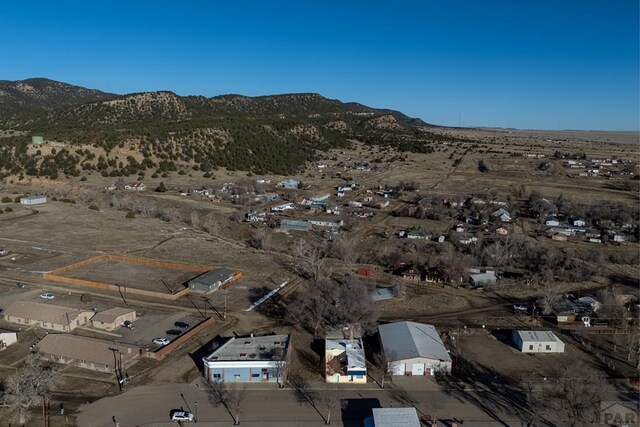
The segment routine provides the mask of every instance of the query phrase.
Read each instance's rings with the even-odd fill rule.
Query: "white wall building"
[[[523,353],[563,353],[565,345],[553,332],[549,331],[514,330],[512,331],[512,340],[515,346]]]
[[[405,321],[380,325],[378,329],[381,343],[385,356],[391,365],[391,375],[420,376],[434,375],[438,371],[450,372],[452,365],[451,357],[443,344],[437,331],[433,325]]]
[[[23,197],[20,199],[20,203],[24,205],[32,205],[43,204],[47,202],[47,200],[46,196],[40,195],[36,195],[38,196],[33,196]]]
[[[17,332],[4,329],[0,329],[0,351],[6,348],[10,345],[17,343]]]

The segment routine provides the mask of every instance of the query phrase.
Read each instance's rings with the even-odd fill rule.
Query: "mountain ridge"
[[[349,145],[354,141],[388,147],[399,151],[428,153],[434,150],[434,144],[451,138],[432,131],[434,126],[395,110],[374,108],[354,102],[346,103],[311,92],[251,97],[233,94],[208,97],[194,95],[182,96],[170,91],[142,92],[118,95],[44,79],[29,79],[12,82],[4,81],[0,88],[0,100],[21,98],[27,101],[0,108],[0,128],[17,132],[11,137],[5,137],[0,152],[0,168],[13,174],[23,171],[36,176],[57,177],[56,171],[72,175],[94,171],[111,176],[120,176],[155,168],[157,174],[192,169],[211,175],[217,167],[261,173],[289,174],[297,171],[320,152]],[[69,149],[47,154],[29,151],[29,134],[71,145]],[[116,147],[126,147],[133,153],[140,153],[143,159],[112,160],[109,156]],[[92,146],[102,151],[101,157],[95,158],[79,149],[73,152],[72,145]]]

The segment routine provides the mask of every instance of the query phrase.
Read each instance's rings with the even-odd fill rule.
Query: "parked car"
[[[168,335],[181,335],[182,333],[182,331],[178,329],[171,329],[164,332]]]
[[[40,298],[47,300],[51,300],[55,298],[55,296],[53,294],[44,292],[44,293],[39,294]]]
[[[25,284],[22,282],[17,282],[17,287],[22,289],[25,288]]]
[[[172,421],[193,421],[195,416],[191,413],[186,411],[172,411],[171,418]]]
[[[157,337],[159,338],[155,338],[152,342],[157,345],[168,345],[170,341],[167,338],[163,337]]]
[[[0,249],[0,256],[3,256],[8,254],[8,251],[4,249]]]
[[[122,321],[120,325],[124,327],[129,329],[133,329],[133,327],[134,327],[132,322],[128,320]]]
[[[174,326],[178,328],[184,329],[188,329],[190,325],[184,322],[178,321],[174,323]]]

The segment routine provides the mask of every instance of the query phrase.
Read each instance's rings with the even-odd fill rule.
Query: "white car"
[[[194,420],[194,416],[192,413],[184,411],[176,411],[172,413],[171,418],[172,421],[192,421]]]
[[[44,293],[39,294],[40,298],[47,300],[51,300],[55,298],[55,296],[53,294],[44,292]]]
[[[169,344],[170,341],[167,338],[163,337],[158,337],[160,338],[155,338],[152,342],[157,345],[164,345],[162,346]]]

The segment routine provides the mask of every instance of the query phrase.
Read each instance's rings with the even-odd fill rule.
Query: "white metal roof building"
[[[372,417],[365,419],[364,423],[364,427],[420,427],[420,422],[415,408],[372,408]]]
[[[24,205],[32,205],[43,204],[47,202],[47,200],[46,196],[41,195],[37,195],[35,196],[31,196],[23,197],[20,199],[20,203]]]
[[[549,331],[517,330],[513,330],[512,335],[513,344],[522,352],[527,353],[564,353],[564,344],[553,332]]]
[[[434,375],[436,371],[451,372],[452,362],[450,356],[434,326],[420,323],[406,321],[404,322],[391,323],[378,326],[381,344],[386,358],[391,364],[391,375],[411,375],[415,376]]]

